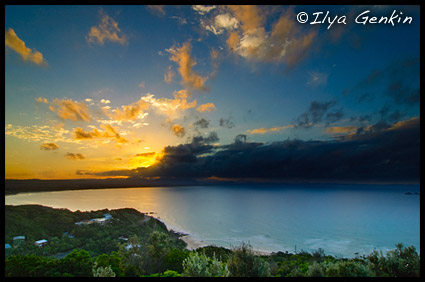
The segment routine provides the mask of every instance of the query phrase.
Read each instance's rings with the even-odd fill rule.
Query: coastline
[[[190,251],[195,250],[199,248],[210,246],[213,246],[213,244],[209,244],[185,231],[180,230],[174,226],[157,217],[153,217],[157,220],[161,221],[166,226],[169,231],[173,232],[178,235],[180,239],[184,241],[187,244],[186,249]],[[255,254],[261,256],[270,256],[273,252],[268,251],[254,248],[252,245],[252,249]],[[223,247],[224,246],[217,246],[219,247]]]
[[[191,250],[195,250],[199,248],[208,246],[211,245],[203,242],[205,241],[197,239],[192,236],[188,234],[180,238],[186,242],[187,246],[186,249]],[[256,255],[263,256],[270,256],[273,252],[257,249],[256,250],[253,246],[253,251]]]

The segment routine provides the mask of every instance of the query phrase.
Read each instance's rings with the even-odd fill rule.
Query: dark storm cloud
[[[207,137],[199,136],[193,136],[191,143],[183,144],[176,146],[169,146],[165,147],[163,151],[164,155],[163,159],[163,163],[189,163],[197,161],[197,155],[211,152],[213,148],[212,144],[219,141],[219,139],[216,133],[211,131]]]
[[[312,141],[290,140],[265,144],[261,143],[248,142],[240,135],[233,144],[217,147],[213,147],[207,142],[208,138],[193,139],[191,143],[167,147],[164,151],[165,156],[159,163],[150,167],[133,170],[105,172],[101,175],[123,175],[139,177],[157,176],[164,177],[183,177],[200,178],[211,177],[281,179],[285,180],[298,179],[305,180],[314,179],[358,181],[364,180],[373,181],[387,181],[396,180],[419,181],[420,149],[420,118],[413,118],[409,120],[392,124],[381,122],[369,127],[363,127],[354,134],[338,141]]]

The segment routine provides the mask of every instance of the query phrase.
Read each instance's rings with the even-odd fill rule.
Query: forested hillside
[[[288,277],[364,277],[368,276],[399,277],[420,276],[420,257],[413,246],[405,247],[401,244],[397,244],[395,249],[385,253],[374,251],[369,255],[348,259],[326,255],[324,250],[319,249],[311,254],[302,250],[296,254],[279,252],[264,257],[255,253],[250,245],[243,242],[240,246],[229,249],[213,246],[202,247],[192,251],[186,250],[186,243],[179,238],[183,235],[168,230],[161,221],[132,209],[104,210],[85,212],[78,211],[74,212],[64,209],[55,209],[38,205],[24,205],[22,206],[5,206],[5,276],[22,277],[63,277],[68,276],[81,277],[104,276],[123,277],[174,277],[178,276],[195,277],[263,277],[267,276]]]

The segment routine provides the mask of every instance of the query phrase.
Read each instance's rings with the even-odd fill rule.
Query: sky
[[[129,6],[66,5],[54,6],[5,5],[5,179],[63,179],[129,177],[155,178],[172,177],[212,179],[314,179],[398,181],[419,181],[420,115],[420,6],[221,6],[217,5]]]

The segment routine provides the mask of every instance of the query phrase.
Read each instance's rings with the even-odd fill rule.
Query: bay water
[[[402,243],[406,246],[414,245],[419,254],[420,248],[420,185],[359,185],[337,184],[287,184],[282,185],[189,186],[185,187],[153,187],[76,190],[49,192],[25,193],[5,196],[5,205],[38,204],[55,208],[64,208],[74,211],[86,211],[103,209],[134,208],[141,212],[149,213],[164,222],[169,229],[188,234],[187,239],[199,246],[214,245],[229,248],[240,246],[242,242],[250,244],[254,249],[266,252],[287,251],[291,253],[303,251],[313,252],[320,248],[330,255],[349,258],[359,255],[368,255],[375,249],[385,252],[395,248],[395,244]]]

